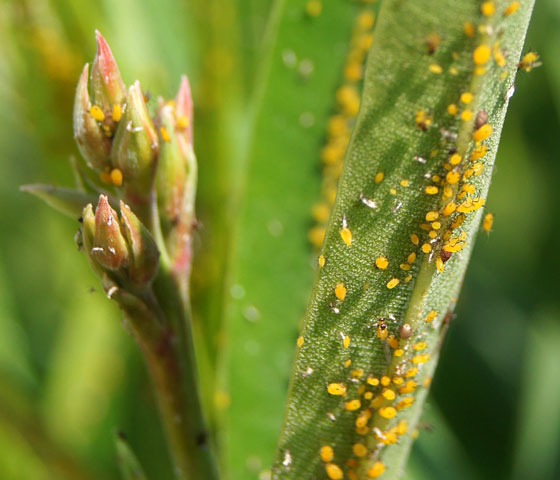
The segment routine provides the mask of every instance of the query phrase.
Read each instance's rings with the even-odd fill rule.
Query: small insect
[[[518,70],[524,70],[529,73],[533,68],[541,66],[543,64],[539,60],[539,56],[535,51],[530,51],[523,56],[518,64]]]

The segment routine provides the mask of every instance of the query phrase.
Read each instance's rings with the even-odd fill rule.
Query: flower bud
[[[102,267],[92,255],[92,251],[94,247],[95,223],[95,214],[94,214],[92,205],[90,202],[83,210],[81,220],[81,236],[80,243],[84,250],[92,268],[97,275],[101,277],[103,275],[104,271]]]
[[[126,101],[127,105],[124,116],[121,120],[113,141],[112,158],[113,166],[119,168],[123,175],[125,189],[129,198],[136,200],[142,197],[146,197],[150,194],[152,185],[155,165],[159,147],[158,136],[149,115],[139,83],[137,80],[129,89]]]
[[[110,205],[106,196],[100,195],[95,214],[95,228],[93,240],[93,247],[91,250],[91,254],[97,261],[100,265],[109,270],[115,271],[123,268],[127,266],[129,262],[129,253],[126,240],[121,230],[120,224],[116,213]]]
[[[151,282],[157,272],[159,257],[159,251],[155,242],[151,234],[126,204],[121,201],[120,207],[124,230],[129,247],[131,256],[128,268],[129,278],[138,284],[147,284]]]
[[[74,136],[80,152],[90,167],[100,171],[102,171],[110,165],[111,141],[104,132],[99,122],[90,112],[92,108],[88,91],[88,64],[86,64],[80,77],[76,92],[74,104],[73,121]]]
[[[91,82],[90,86],[93,103],[101,108],[105,116],[111,116],[115,105],[121,105],[126,95],[126,88],[121,78],[119,70],[111,51],[107,43],[100,33],[96,30],[97,51],[92,64],[91,75]]]
[[[158,159],[155,184],[157,195],[157,201],[164,234],[168,233],[169,229],[178,222],[181,214],[187,174],[187,168],[185,155],[179,145],[179,137],[176,133],[176,119],[174,109],[171,104],[162,104],[159,109],[158,120],[162,137]]]

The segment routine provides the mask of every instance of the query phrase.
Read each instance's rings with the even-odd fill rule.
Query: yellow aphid
[[[514,13],[518,10],[520,5],[518,1],[513,1],[504,9],[503,14],[504,16],[508,16]]]
[[[463,30],[465,34],[466,35],[471,38],[474,37],[475,33],[475,29],[474,25],[470,22],[464,23]]]
[[[489,1],[488,1],[481,3],[481,13],[485,16],[489,16],[493,15],[495,11],[495,7],[493,2]]]
[[[348,227],[343,227],[340,231],[340,235],[342,239],[347,246],[350,246],[352,243],[352,233]]]
[[[395,349],[398,348],[399,344],[398,340],[392,335],[390,337],[389,335],[387,342],[391,348]]]
[[[409,185],[409,180],[405,179],[403,179],[399,182],[400,184],[400,186],[404,187],[408,187]]]
[[[342,470],[338,465],[331,463],[326,463],[325,468],[327,475],[330,480],[340,480],[344,478],[344,475]]]
[[[373,397],[373,393],[368,391],[364,393],[364,399],[369,400],[371,400]]]
[[[169,133],[165,127],[161,126],[160,129],[160,134],[164,142],[168,142],[170,141],[170,137]]]
[[[408,255],[407,260],[408,263],[411,264],[416,260],[416,253],[413,252]]]
[[[322,268],[325,264],[325,259],[324,255],[319,255],[318,260],[318,266]]]
[[[451,115],[456,115],[458,111],[457,105],[455,104],[449,104],[447,107],[447,112]]]
[[[436,267],[439,273],[442,273],[444,270],[444,263],[441,257],[439,255],[436,259],[435,264],[436,262]]]
[[[408,275],[404,278],[404,282],[407,283],[412,279],[412,275],[408,274],[410,275]]]
[[[349,336],[345,335],[343,338],[343,346],[346,350],[349,347],[350,343],[351,340]]]
[[[358,399],[354,399],[345,403],[345,410],[349,411],[353,411],[358,410],[361,406],[361,401]]]
[[[311,17],[315,17],[319,16],[322,10],[322,4],[320,0],[308,0],[306,4],[306,13]]]
[[[475,189],[474,185],[466,183],[464,184],[463,184],[461,188],[462,190],[463,191],[470,194],[474,194],[475,193]]]
[[[447,186],[443,188],[442,198],[449,198],[453,196],[453,190],[449,187]]]
[[[436,221],[437,222],[432,222],[431,227],[435,230],[439,230],[441,227],[441,223]]]
[[[459,215],[457,215],[453,220],[450,226],[451,226],[452,229],[454,229],[458,227],[463,223],[465,219],[465,215],[463,214]]]
[[[115,104],[113,107],[111,116],[113,121],[115,122],[119,122],[122,116],[122,110],[120,104]]]
[[[491,53],[490,46],[483,44],[476,47],[473,52],[473,60],[476,65],[484,65],[490,59]]]
[[[481,66],[479,66],[475,68],[474,73],[476,75],[482,75],[486,72],[486,68]]]
[[[418,235],[414,234],[413,233],[410,237],[411,242],[415,245],[418,245],[419,243],[419,239]]]
[[[299,336],[296,343],[298,348],[302,347],[304,343],[304,338],[303,336]]]
[[[355,456],[359,457],[363,457],[367,455],[368,451],[367,447],[364,445],[360,443],[355,443],[357,444],[354,444],[352,449]]]
[[[462,159],[461,155],[457,153],[453,153],[450,157],[449,159],[449,163],[454,166],[458,165],[461,161]]]
[[[123,174],[121,170],[117,168],[114,168],[110,173],[110,183],[111,183],[116,186],[119,187],[122,185],[123,181]]]
[[[531,51],[523,55],[518,65],[518,69],[522,69],[526,71],[526,72],[530,72],[533,68],[539,66],[540,64],[538,61],[540,57],[536,52]]]
[[[437,194],[439,190],[437,186],[430,185],[425,188],[425,193],[432,195]]]
[[[453,66],[452,65],[449,69],[449,73],[454,76],[457,76],[459,72],[457,68]]]
[[[473,139],[475,142],[479,142],[486,139],[487,138],[492,134],[493,129],[491,125],[487,123],[486,123],[476,130],[473,134]]]
[[[345,360],[343,364],[345,367],[349,367],[351,365],[352,361],[351,359],[346,359],[348,360]]]
[[[460,177],[460,176],[459,172],[453,171],[451,171],[447,173],[446,177],[446,181],[447,183],[452,185],[457,183],[459,181]]]
[[[336,94],[336,98],[342,109],[345,114],[349,116],[354,116],[358,113],[360,100],[359,95],[356,88],[352,87],[348,85],[344,85],[337,90]]]
[[[341,283],[340,283],[338,284],[337,284],[334,291],[335,291],[335,294],[338,299],[338,300],[343,301],[346,295],[347,290],[346,290],[345,286]]]
[[[443,71],[442,67],[440,65],[436,64],[432,64],[428,66],[430,72],[436,74],[441,74]]]
[[[429,253],[432,249],[431,245],[427,243],[424,243],[421,248],[421,250],[425,253]]]
[[[430,211],[426,213],[425,217],[426,221],[430,222],[434,221],[438,218],[439,214],[437,211]]]
[[[379,319],[378,321],[376,333],[378,339],[383,340],[387,338],[388,334],[387,327],[386,323],[384,319]]]
[[[391,384],[391,380],[390,377],[386,376],[382,376],[380,380],[381,385],[385,386],[389,386]]]
[[[472,102],[473,98],[473,94],[469,92],[463,92],[460,96],[460,101],[465,104],[468,104]]]
[[[372,414],[370,409],[365,409],[359,413],[356,419],[355,424],[357,428],[361,428],[366,426]]]
[[[384,389],[382,393],[382,395],[385,399],[390,400],[394,400],[396,396],[395,392],[393,390],[389,389]]]
[[[393,355],[396,357],[400,357],[404,354],[404,350],[402,349],[397,349],[395,350]]]
[[[437,236],[437,232],[434,230],[430,230],[432,231],[429,231],[428,235],[430,239],[435,239]]]
[[[375,266],[380,269],[383,270],[384,270],[387,268],[388,264],[388,260],[387,258],[383,256],[380,256],[375,259]]]
[[[420,342],[419,342],[413,345],[413,349],[416,351],[419,351],[424,349],[427,348],[427,343],[424,341]]]
[[[392,278],[386,285],[388,289],[391,289],[398,285],[400,281],[396,278]]]
[[[325,233],[325,228],[323,227],[318,226],[311,228],[308,233],[308,238],[311,244],[317,248],[321,247],[322,244],[324,239]]]
[[[418,110],[415,114],[415,121],[419,129],[426,130],[428,126],[432,123],[432,118],[426,111],[422,110]]]
[[[345,65],[344,72],[344,78],[349,81],[354,82],[358,81],[362,78],[363,74],[363,68],[361,64],[357,62],[350,62]]]
[[[401,385],[404,381],[403,377],[399,376],[395,376],[394,378],[393,376],[393,383],[396,385]]]
[[[384,179],[384,172],[379,172],[375,175],[374,180],[374,181],[377,185],[378,184]]]
[[[179,115],[177,118],[176,124],[178,128],[182,130],[188,127],[189,125],[189,120],[187,116],[183,115]]]
[[[315,204],[312,208],[312,214],[313,218],[319,222],[324,223],[328,221],[330,214],[331,209],[327,203],[323,202]]]
[[[373,376],[369,375],[367,378],[366,383],[367,381],[368,385],[375,386],[379,385],[379,379]]]
[[[321,447],[320,452],[320,456],[322,461],[325,462],[330,462],[333,460],[334,456],[334,452],[331,446],[325,445]]]
[[[96,120],[100,122],[102,122],[105,118],[104,112],[102,110],[99,106],[95,105],[94,105],[89,108],[89,112],[92,117]]]
[[[390,406],[387,407],[379,408],[378,412],[381,417],[389,419],[394,418],[397,412],[395,408]]]
[[[399,392],[400,394],[404,394],[413,393],[417,386],[417,383],[413,380],[408,380],[403,386],[399,388]]]
[[[410,266],[408,263],[404,263],[400,264],[400,269],[405,271],[409,271],[411,267]]]
[[[468,121],[472,118],[473,112],[470,110],[464,110],[461,114],[460,116],[463,121]]]
[[[344,395],[346,394],[346,386],[342,383],[330,383],[327,388],[329,394],[337,396]]]
[[[428,387],[431,383],[432,377],[428,376],[424,379],[423,383],[423,387]]]
[[[416,367],[412,367],[405,372],[405,377],[408,378],[414,377],[418,372],[418,368]]]
[[[429,323],[434,320],[437,316],[437,311],[433,310],[430,312],[429,312],[425,319],[425,322],[428,323]]]
[[[368,10],[364,10],[358,17],[357,22],[358,27],[363,30],[368,30],[372,28],[374,24],[375,18],[375,16],[373,12]]]
[[[438,47],[441,41],[441,37],[437,33],[433,32],[426,36],[425,41],[428,51],[430,55],[434,53]]]
[[[412,359],[412,363],[417,364],[419,364],[427,362],[429,360],[430,356],[429,354],[417,354],[419,355],[415,355]]]
[[[488,147],[485,145],[478,145],[472,152],[469,158],[469,160],[474,162],[475,161],[481,158],[486,154]]]
[[[482,229],[488,233],[490,233],[493,223],[493,214],[491,213],[487,213],[484,217],[482,224]]]
[[[379,408],[385,401],[384,397],[382,395],[378,395],[370,402],[370,406],[375,409]]]
[[[507,62],[506,59],[505,55],[503,53],[499,48],[497,42],[494,46],[493,50],[493,54],[494,60],[498,66],[503,67],[505,67]]]
[[[410,407],[414,402],[414,398],[412,397],[405,397],[397,404],[396,408],[399,410],[401,410]]]

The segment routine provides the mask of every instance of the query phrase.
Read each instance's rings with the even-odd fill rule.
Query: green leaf
[[[354,23],[361,8],[346,1],[332,2],[318,17],[309,17],[301,1],[286,1],[275,4],[267,37],[272,48],[260,73],[255,99],[256,118],[252,126],[249,157],[242,189],[227,291],[225,327],[219,338],[226,343],[220,362],[221,375],[217,397],[219,406],[225,407],[230,399],[229,408],[222,413],[223,436],[220,443],[225,449],[224,469],[232,479],[256,479],[259,473],[270,466],[280,428],[289,376],[289,366],[297,335],[297,324],[303,314],[312,279],[311,250],[307,237],[313,204],[320,199],[319,154],[329,114],[335,103],[335,90],[340,83]]]
[[[20,187],[21,191],[31,194],[39,198],[56,210],[75,219],[80,217],[85,206],[90,203],[94,205],[97,204],[98,196],[80,191],[67,188],[50,185],[25,185]]]
[[[504,5],[488,16],[481,14],[480,3],[467,0],[414,1],[388,0],[382,4],[369,58],[361,108],[343,169],[338,193],[322,252],[326,263],[320,270],[304,322],[291,381],[286,417],[272,476],[276,479],[311,478],[326,474],[331,478],[372,478],[385,468],[384,479],[401,477],[447,325],[450,320],[481,219],[501,129],[533,3],[525,0],[514,14],[504,15]],[[374,263],[381,256],[389,260],[386,268],[383,262]]]
[[[123,480],[146,480],[146,477],[139,462],[136,457],[123,433],[117,432],[115,436],[115,444],[117,452],[117,458]]]

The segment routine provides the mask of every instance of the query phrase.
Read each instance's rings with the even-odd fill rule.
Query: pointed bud
[[[163,133],[157,165],[155,185],[157,196],[158,208],[162,222],[162,227],[166,236],[170,228],[178,222],[181,214],[187,174],[187,165],[185,155],[178,142],[180,134],[176,134],[176,117],[172,104],[161,104],[158,115],[158,123],[160,127],[160,133]]]
[[[126,95],[126,88],[121,78],[119,70],[111,51],[107,43],[101,34],[96,30],[97,51],[92,64],[91,77],[91,90],[93,103],[99,106],[106,116],[110,116],[115,105],[121,105]]]
[[[124,117],[120,122],[113,143],[112,155],[113,165],[122,171],[125,188],[130,197],[145,197],[149,195],[151,190],[156,159],[159,147],[158,136],[149,115],[139,83],[137,80],[130,88],[126,100],[127,104]]]
[[[178,130],[182,135],[184,141],[192,146],[193,142],[193,105],[190,85],[187,76],[183,74],[179,89],[175,99],[177,126]]]
[[[100,195],[95,214],[95,228],[93,246],[91,250],[91,254],[97,261],[101,265],[107,269],[112,270],[118,270],[128,265],[129,259],[129,253],[126,240],[121,230],[120,224],[116,213],[110,205],[106,196]]]
[[[152,281],[157,272],[159,256],[159,251],[155,242],[151,234],[126,204],[121,201],[120,205],[121,215],[128,244],[130,248],[131,257],[128,269],[129,276],[136,284],[147,284]]]
[[[80,77],[76,92],[74,104],[73,121],[74,136],[80,152],[90,167],[100,171],[102,171],[110,165],[111,140],[105,134],[98,121],[90,112],[92,105],[90,101],[88,90],[88,64],[86,64]]]

